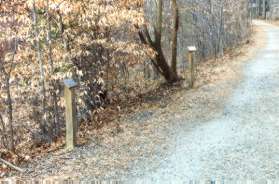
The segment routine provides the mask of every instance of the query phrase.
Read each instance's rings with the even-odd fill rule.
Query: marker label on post
[[[197,50],[198,49],[194,46],[189,46],[188,48],[187,46],[188,52],[188,59],[190,66],[190,88],[193,88],[194,87],[195,77],[195,64],[194,57],[195,53]]]
[[[189,52],[196,52],[197,50],[198,49],[194,46],[190,46],[188,47],[187,47]]]
[[[67,88],[71,89],[69,88],[73,88],[77,87],[77,82],[72,79],[66,79],[64,80],[64,84]]]

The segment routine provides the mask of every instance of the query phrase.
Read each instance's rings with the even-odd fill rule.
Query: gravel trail
[[[279,43],[279,28],[262,22],[257,22],[258,25],[263,26],[267,34],[267,43],[265,48],[258,52],[256,56],[244,66],[244,78],[227,101],[224,109],[220,116],[212,120],[206,122],[202,121],[189,124],[183,125],[183,119],[173,121],[181,121],[181,127],[175,130],[179,130],[174,139],[174,145],[169,155],[160,165],[156,170],[150,171],[139,178],[146,183],[189,183],[189,180],[223,180],[238,181],[251,180],[258,181],[279,179]]]

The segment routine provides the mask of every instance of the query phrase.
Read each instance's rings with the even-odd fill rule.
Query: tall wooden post
[[[65,111],[66,125],[66,149],[69,150],[73,150],[75,146],[76,142],[77,127],[76,110],[75,96],[75,92],[74,90],[77,85],[77,84],[74,80],[70,79],[66,79],[65,81],[64,79],[64,86],[65,84],[64,91],[65,107],[66,113]]]
[[[190,70],[190,88],[193,88],[194,87],[195,77],[195,63],[194,58],[195,60],[195,54],[196,50],[197,50],[195,46],[189,46],[188,49],[188,59]]]

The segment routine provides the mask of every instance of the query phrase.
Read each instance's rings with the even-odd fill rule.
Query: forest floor
[[[115,120],[117,126],[106,126],[101,129],[92,131],[90,138],[87,144],[77,147],[73,152],[66,152],[62,149],[40,156],[20,166],[27,169],[25,174],[13,173],[17,176],[28,178],[45,178],[49,179],[66,178],[86,180],[99,179],[111,179],[131,182],[136,178],[143,178],[151,183],[161,183],[168,181],[180,181],[185,179],[204,178],[222,176],[229,178],[233,176],[273,176],[278,173],[270,169],[266,171],[264,165],[269,164],[270,159],[265,162],[264,156],[274,156],[276,146],[274,141],[278,139],[277,133],[270,137],[266,136],[279,128],[275,122],[277,116],[270,116],[267,110],[274,113],[279,109],[272,106],[272,97],[279,98],[275,93],[279,84],[279,80],[272,80],[278,77],[279,65],[275,61],[276,57],[275,36],[279,37],[279,28],[257,21],[253,29],[254,34],[248,43],[228,51],[222,58],[209,60],[199,64],[197,82],[195,88],[191,90],[179,87],[170,89],[170,93],[163,93],[158,96],[147,96],[137,109],[136,112]],[[251,173],[257,167],[252,164],[258,164],[259,172]],[[267,145],[259,146],[265,141],[269,141]],[[246,158],[249,165],[241,162]],[[269,96],[266,98],[260,98],[265,94]],[[264,64],[262,60],[271,61]],[[278,106],[279,100],[273,103]],[[241,167],[238,171],[233,171],[238,167]],[[249,168],[249,173],[243,171]],[[272,151],[269,155],[266,151]],[[271,69],[270,75],[267,75]],[[266,146],[274,146],[270,148]],[[257,157],[259,153],[261,157]]]

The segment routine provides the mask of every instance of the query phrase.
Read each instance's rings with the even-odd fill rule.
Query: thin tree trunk
[[[8,113],[9,127],[9,131],[8,129],[9,134],[9,138],[8,138],[9,140],[8,149],[12,151],[13,152],[15,152],[14,138],[13,123],[13,108],[11,95],[10,86],[10,81],[9,83],[10,77],[7,77],[6,80],[6,87],[7,93],[6,91],[7,99]]]
[[[7,98],[6,102],[7,104],[7,108],[8,124],[8,128],[6,129],[2,116],[0,118],[3,129],[7,143],[7,147],[9,151],[15,152],[14,138],[13,121],[13,107],[11,94],[10,85],[10,72],[5,71],[4,67],[1,67],[0,69],[1,69],[0,71],[4,73],[5,77],[5,91]],[[10,71],[12,70],[11,68]]]
[[[177,73],[177,40],[179,24],[179,16],[178,11],[177,2],[176,0],[172,0],[173,10],[173,21],[174,21],[172,37],[172,58],[171,63],[172,71],[175,73]]]
[[[66,63],[70,63],[71,61],[70,57],[69,56],[70,52],[69,41],[68,43],[68,38],[67,34],[65,34],[63,19],[62,13],[61,15],[59,12],[59,27],[61,35],[61,37],[65,53],[66,53],[65,62]]]
[[[58,127],[57,129],[59,119],[58,116],[58,102],[56,92],[56,83],[52,78],[50,83],[51,83],[52,88],[51,90],[51,94],[53,109],[53,123],[50,130],[53,137],[54,134],[58,134],[58,132],[56,132],[53,131],[58,130]],[[51,75],[54,75],[54,66],[52,54],[52,47],[51,30],[51,23],[49,11],[49,0],[47,0],[47,12],[46,10],[47,16],[47,37],[48,55],[48,61],[50,65],[50,69]]]
[[[263,0],[263,16],[265,20],[266,18],[266,0]]]
[[[3,137],[2,138],[4,142],[2,143],[5,145],[6,145],[7,137],[7,132],[6,127],[2,116],[0,113],[0,124],[2,128],[1,127],[1,132]]]
[[[163,7],[162,0],[157,0],[157,7],[158,5],[157,10],[156,22],[155,35],[155,43],[157,47],[161,47],[162,30],[162,23],[163,19],[162,15],[163,11]]]
[[[162,46],[161,41],[162,43],[162,32],[163,16],[162,18],[163,12],[163,5],[162,0],[158,0],[157,3],[158,7],[157,8],[157,17],[155,31],[155,50],[157,51],[156,60],[158,65],[161,69],[166,80],[170,83],[174,82],[178,80],[178,77],[176,73],[172,71],[167,62],[163,53]]]
[[[223,38],[224,30],[223,32],[224,22],[224,18],[223,14],[224,8],[223,2],[220,9],[220,22],[219,29],[218,38],[219,36],[218,41],[218,52],[222,57],[224,54],[224,49],[223,42]]]
[[[0,71],[4,74],[5,78],[5,88],[7,99],[6,101],[7,105],[8,126],[8,128],[7,130],[5,130],[5,126],[3,120],[1,115],[1,121],[3,125],[3,131],[7,133],[7,137],[6,135],[7,141],[7,146],[10,151],[15,152],[14,136],[13,119],[13,105],[11,92],[10,85],[10,81],[11,73],[14,68],[14,60],[17,50],[17,38],[15,38],[14,43],[13,53],[12,58],[10,62],[10,66],[6,70],[2,64],[0,67]]]
[[[10,83],[10,79],[12,71],[14,68],[14,64],[15,56],[17,52],[17,47],[18,43],[17,41],[17,37],[15,37],[14,42],[13,53],[11,62],[9,71],[8,71],[6,79],[7,98],[8,107],[8,111],[9,127],[9,149],[13,152],[15,152],[14,136],[13,119],[13,105],[11,92]]]
[[[47,134],[48,132],[46,122],[46,96],[45,81],[45,77],[44,64],[43,63],[41,49],[40,44],[39,33],[38,24],[35,0],[33,0],[33,20],[35,35],[36,49],[37,55],[37,59],[39,64],[40,70],[40,85],[41,89],[40,90],[40,94],[42,101],[42,105],[41,109],[42,111],[42,118],[40,123],[40,127],[42,131],[42,133]]]
[[[47,12],[46,10],[47,18],[47,37],[48,53],[48,60],[51,67],[51,72],[55,71],[54,70],[53,62],[52,53],[52,47],[51,42],[52,44],[51,35],[51,26],[50,21],[49,6],[49,0],[47,0]]]
[[[0,119],[1,131],[2,135],[1,139],[2,137],[1,141],[2,139],[2,143],[6,148],[7,146],[8,140],[7,136],[7,132],[3,118],[1,114],[0,115]]]

